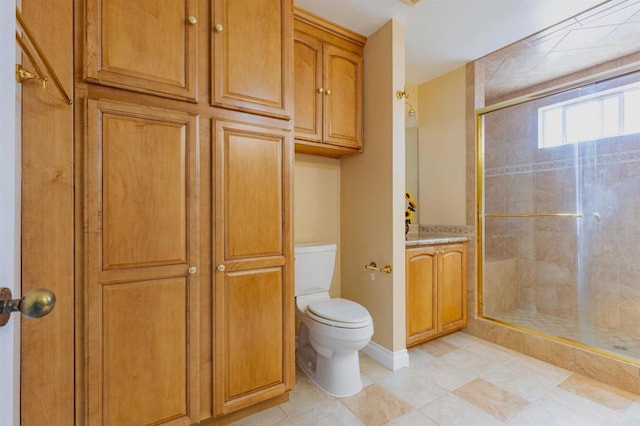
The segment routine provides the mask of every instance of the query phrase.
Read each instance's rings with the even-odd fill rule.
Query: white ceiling
[[[395,18],[405,24],[406,47],[406,78],[408,82],[420,84],[544,29],[604,2],[603,0],[422,0],[412,7],[398,0],[294,0],[295,5],[368,37],[390,19]]]

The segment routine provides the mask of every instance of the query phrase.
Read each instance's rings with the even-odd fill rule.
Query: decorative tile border
[[[466,225],[443,225],[419,224],[419,232],[424,233],[437,233],[458,234],[466,236],[474,236],[474,226]]]
[[[537,172],[564,169],[575,167],[575,160],[561,160],[532,163],[487,169],[485,169],[485,177],[494,176],[501,176],[532,173]],[[627,151],[627,152],[598,155],[597,157],[591,154],[586,154],[580,157],[580,165],[588,167],[595,165],[608,165],[637,162],[640,162],[640,151]]]

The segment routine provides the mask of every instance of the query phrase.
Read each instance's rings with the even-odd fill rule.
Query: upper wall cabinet
[[[363,46],[367,39],[321,19],[297,8],[295,12],[294,32],[295,126],[296,152],[315,154],[336,157],[362,152],[363,146]]]
[[[111,86],[173,98],[192,100],[196,100],[197,68],[197,0],[157,0],[152,2],[144,0],[88,0],[86,8],[86,33],[84,55],[84,78],[89,81]]]
[[[291,119],[293,109],[291,93],[292,81],[292,0],[215,0],[213,4],[212,31],[212,50],[213,67],[211,88],[213,105],[256,113],[280,118]]]

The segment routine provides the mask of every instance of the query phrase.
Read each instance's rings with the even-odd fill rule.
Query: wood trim
[[[366,44],[367,38],[355,32],[318,16],[304,9],[298,7],[294,7],[294,19],[330,33],[335,36],[362,47]]]

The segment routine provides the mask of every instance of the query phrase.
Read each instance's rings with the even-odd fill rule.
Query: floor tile
[[[452,394],[448,395],[433,401],[420,408],[419,411],[432,421],[441,426],[499,426],[501,422],[484,411],[468,403],[462,399]]]
[[[461,349],[457,346],[440,339],[435,339],[422,344],[416,347],[421,350],[422,350],[435,357],[440,357],[454,351]]]
[[[365,424],[340,402],[336,399],[333,399],[316,406],[289,419],[294,426],[326,426],[330,425],[351,426],[361,426]]]
[[[430,363],[420,365],[411,369],[415,371],[429,380],[450,391],[454,390],[464,384],[476,379],[478,375],[450,364],[443,361],[437,360]]]
[[[364,423],[368,426],[384,425],[397,418],[413,410],[411,406],[377,384],[373,384],[365,388],[359,393],[353,396],[339,399],[340,401]]]
[[[543,395],[551,390],[569,375],[568,374],[559,379],[558,378],[548,377],[544,374],[540,374],[540,368],[535,368],[524,365],[516,360],[512,360],[499,367],[492,368],[481,376],[482,379],[522,397],[530,401],[535,401]]]
[[[299,369],[297,369],[296,376],[296,385],[294,391],[290,393],[290,397],[289,401],[284,403],[279,406],[284,412],[289,417],[309,409],[330,399],[331,397],[321,389],[304,373]]]
[[[453,392],[457,396],[464,399],[475,406],[481,409],[502,421],[506,420],[522,409],[529,405],[528,401],[502,388],[492,384],[482,379],[477,379],[460,387]]]
[[[408,369],[404,370],[395,374],[391,377],[378,382],[379,385],[391,392],[407,403],[416,408],[421,406],[433,400],[448,394],[448,390],[423,377]]]
[[[237,426],[267,426],[274,425],[278,424],[283,421],[288,422],[287,417],[283,410],[278,406],[262,411],[250,416],[232,423],[232,425]]]
[[[414,410],[402,416],[397,418],[390,423],[391,426],[438,426],[437,424],[418,411]]]
[[[565,390],[576,394],[614,410],[626,410],[634,401],[638,399],[638,396],[575,373],[569,376],[566,380],[561,383],[558,387]]]

